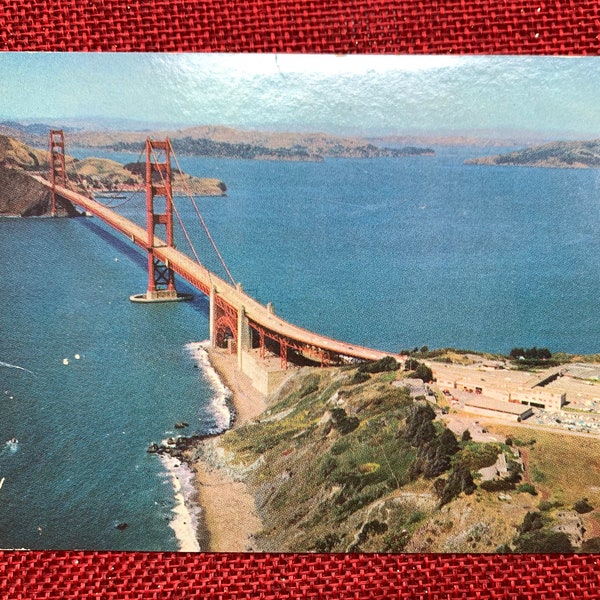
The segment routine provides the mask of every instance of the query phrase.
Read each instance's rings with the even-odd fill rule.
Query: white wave
[[[207,340],[205,341],[192,343],[185,345],[189,353],[200,363],[204,376],[214,393],[210,406],[216,422],[216,426],[208,433],[219,433],[227,430],[231,427],[233,416],[231,407],[232,393],[224,384],[210,363],[206,347],[211,343]]]
[[[0,451],[0,456],[8,454],[13,454],[17,452],[19,448],[19,441],[13,438],[13,439],[6,441],[3,448]]]
[[[0,367],[11,368],[24,371],[30,373],[30,374],[34,374],[33,372],[23,367],[0,361]]]
[[[199,552],[201,549],[197,538],[200,508],[193,500],[196,494],[194,483],[194,474],[187,464],[164,453],[160,458],[167,471],[175,492],[175,505],[172,509],[174,515],[169,524],[173,530],[178,541],[179,551],[186,552]]]

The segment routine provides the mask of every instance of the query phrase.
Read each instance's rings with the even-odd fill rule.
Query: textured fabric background
[[[555,53],[596,54],[600,45],[600,3],[592,0],[263,0],[32,0],[0,0],[1,44],[7,50],[200,51],[252,52],[261,51],[321,52],[510,53]]]
[[[0,42],[4,50],[85,51],[162,51],[293,52],[597,54],[600,47],[600,3],[589,0],[264,0],[0,0]],[[590,599],[600,597],[600,556],[442,555],[331,555],[183,554],[60,552],[0,552],[0,599],[157,600],[209,598],[263,599],[288,598],[326,598],[479,599]]]

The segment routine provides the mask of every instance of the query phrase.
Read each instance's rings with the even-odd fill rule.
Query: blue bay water
[[[233,274],[263,302],[272,301],[280,314],[296,323],[331,336],[392,351],[425,345],[507,353],[515,345],[546,346],[555,351],[598,353],[600,328],[596,299],[600,291],[600,170],[510,168],[464,165],[464,159],[484,153],[481,148],[438,148],[436,157],[387,158],[367,160],[327,160],[323,163],[286,163],[181,159],[182,167],[198,175],[207,174],[223,179],[229,185],[228,199],[206,199],[202,211],[221,246]]]
[[[129,303],[128,294],[145,290],[146,281],[139,255],[99,234],[97,222],[86,219],[5,219],[0,222],[0,247],[4,259],[1,321],[0,412],[0,477],[5,479],[0,492],[0,547],[175,550],[179,546],[169,525],[174,502],[172,485],[157,457],[145,453],[150,442],[166,438],[178,420],[189,421],[193,430],[204,431],[217,425],[210,409],[211,393],[185,344],[207,338],[206,310],[202,301],[183,306],[142,306]],[[121,521],[129,525],[123,532],[114,527]],[[13,438],[19,439],[16,445],[4,443]],[[28,371],[5,366],[18,365]]]
[[[273,301],[277,312],[294,323],[337,338],[394,351],[421,345],[507,352],[514,346],[548,346],[552,351],[599,352],[600,325],[596,301],[600,293],[599,231],[600,219],[600,171],[466,166],[463,159],[483,153],[477,148],[439,148],[437,156],[295,163],[179,158],[183,169],[200,176],[218,177],[228,184],[228,197],[199,199],[200,208],[234,276],[261,302]],[[145,257],[124,239],[112,234],[96,219],[0,219],[2,306],[0,313],[0,363],[24,367],[27,371],[0,365],[0,481],[0,543],[1,547],[132,549],[177,549],[170,523],[173,491],[159,461],[145,452],[148,443],[167,437],[176,421],[189,421],[194,432],[216,427],[211,391],[185,345],[208,337],[207,302],[201,297],[191,304],[142,306],[129,303],[128,295],[146,290]],[[219,266],[197,225],[190,229],[202,259],[219,273]],[[141,223],[143,195],[139,195],[118,210]],[[182,197],[177,206],[189,225],[194,211]],[[1,444],[14,437],[20,441],[15,447]],[[126,162],[138,156],[110,154]],[[119,521],[130,524],[123,532],[114,527]]]

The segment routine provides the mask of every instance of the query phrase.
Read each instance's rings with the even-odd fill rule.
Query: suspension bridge
[[[194,203],[198,215],[227,275],[228,281],[205,267],[198,257],[173,200],[171,156],[175,157],[169,140],[158,141],[147,139],[145,146],[145,171],[146,227],[138,225],[92,197],[74,189],[67,176],[64,134],[61,130],[50,130],[50,171],[48,179],[38,175],[32,176],[51,191],[52,214],[55,214],[61,199],[65,199],[109,225],[145,251],[148,257],[148,284],[146,292],[131,296],[131,301],[145,303],[182,301],[190,297],[176,290],[175,274],[209,298],[209,325],[211,345],[226,349],[237,356],[238,369],[250,377],[255,387],[264,393],[268,393],[282,380],[282,376],[291,365],[315,364],[325,366],[345,364],[349,362],[378,360],[390,354],[385,352],[336,340],[307,330],[288,322],[276,315],[271,304],[263,305],[245,292],[241,284],[235,282]],[[194,259],[175,247],[173,234],[174,214],[191,246]]]

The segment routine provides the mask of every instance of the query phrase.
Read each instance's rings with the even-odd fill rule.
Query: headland
[[[541,366],[539,372],[521,370],[507,359],[456,352],[410,358],[402,366],[386,361],[326,369],[295,369],[278,391],[267,399],[256,392],[247,377],[239,373],[235,357],[216,349],[204,348],[215,371],[230,390],[237,417],[232,428],[220,435],[194,443],[187,457],[196,474],[196,488],[209,541],[200,547],[213,551],[430,552],[548,551],[591,550],[600,542],[600,529],[596,525],[600,497],[593,469],[584,470],[581,465],[594,459],[599,447],[599,415],[593,412],[594,399],[573,401],[566,407],[535,408],[535,415],[522,418],[481,409],[488,393],[505,385],[509,377],[515,388],[541,385],[550,393],[567,391],[568,397],[583,389],[580,377],[594,377],[600,368],[597,363],[566,363],[557,379],[544,377],[557,367]],[[424,381],[415,375],[428,373],[419,364],[430,367],[438,381]],[[567,473],[578,471],[578,482],[565,486]],[[481,393],[472,388],[467,376],[481,379]],[[525,528],[533,518],[540,520],[533,532]]]

